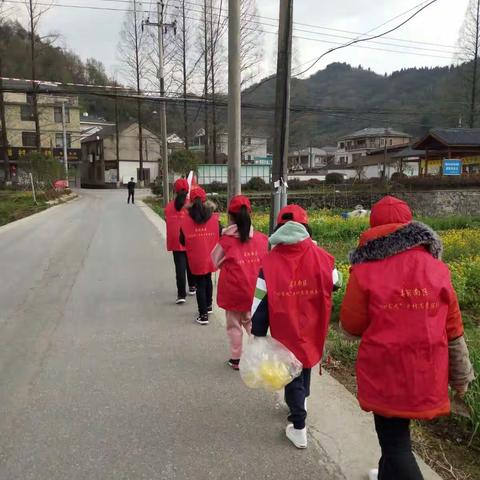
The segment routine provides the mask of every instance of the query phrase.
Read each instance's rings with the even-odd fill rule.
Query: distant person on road
[[[133,177],[131,177],[131,178],[127,185],[128,193],[128,197],[127,204],[131,202],[130,201],[131,199],[133,205],[135,202],[134,203],[135,188],[136,184]]]
[[[188,295],[195,295],[196,291],[194,279],[189,267],[185,248],[179,241],[181,224],[184,218],[187,214],[187,197],[189,189],[189,185],[186,179],[180,178],[174,183],[175,199],[169,202],[165,209],[165,216],[167,231],[167,250],[173,252],[176,275],[177,297],[176,304],[182,304],[186,302],[186,297],[187,293],[186,286],[186,277],[188,278]]]
[[[198,310],[198,315],[195,321],[201,325],[209,325],[208,314],[213,312],[213,294],[212,273],[216,270],[211,258],[211,253],[218,242],[220,233],[219,215],[215,213],[212,205],[206,203],[206,193],[202,188],[197,187],[191,191],[190,197],[191,203],[188,207],[188,214],[183,218],[180,231],[180,243],[185,246],[189,265],[195,281]]]
[[[334,265],[334,258],[324,250],[318,247],[311,237],[307,212],[297,205],[288,205],[279,212],[276,230],[269,240],[270,244],[273,248],[263,261],[257,282],[252,310],[252,334],[259,337],[266,336],[269,327],[271,336],[280,342],[293,353],[303,365],[302,374],[285,387],[285,400],[290,410],[289,423],[286,428],[286,437],[298,448],[307,448],[307,398],[310,393],[311,369],[321,361],[331,313],[333,289],[341,286],[341,277]]]
[[[419,480],[423,478],[412,451],[410,435],[410,419],[431,419],[450,414],[449,385],[463,396],[474,377],[468,353],[458,301],[452,284],[448,267],[441,261],[442,245],[438,235],[424,224],[414,221],[409,206],[397,198],[386,196],[372,207],[369,229],[361,235],[358,248],[350,254],[351,272],[341,310],[341,326],[350,334],[361,338],[356,367],[358,388],[358,399],[362,409],[374,414],[375,425],[382,453],[378,470],[369,471],[370,480]]]
[[[239,195],[232,198],[228,206],[229,226],[223,230],[218,244],[212,253],[212,259],[216,269],[221,268],[218,286],[217,297],[217,305],[225,310],[227,334],[229,338],[231,355],[227,365],[238,371],[242,348],[243,329],[250,335],[251,327],[251,310],[257,278],[261,263],[268,251],[268,236],[253,230],[251,219],[251,204],[247,197]]]

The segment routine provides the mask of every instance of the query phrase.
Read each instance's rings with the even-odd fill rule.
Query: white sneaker
[[[289,440],[299,449],[303,449],[307,448],[307,431],[306,427],[302,429],[295,429],[292,423],[286,426],[286,435]]]
[[[181,297],[177,298],[176,302],[175,302],[177,305],[186,303],[186,299]]]
[[[309,399],[305,398],[304,408],[306,412],[308,411],[307,408],[307,402],[308,404],[307,400]]]
[[[371,469],[368,474],[369,480],[378,480],[378,469]]]

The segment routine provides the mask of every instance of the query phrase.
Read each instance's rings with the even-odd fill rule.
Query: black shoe
[[[213,312],[213,306],[209,306],[207,309],[208,314],[214,313]]]
[[[238,359],[229,359],[227,363],[232,369],[238,371],[239,369],[239,364],[240,360]]]
[[[195,295],[196,295],[196,287],[190,287],[188,293],[188,294],[192,296]]]
[[[178,305],[178,304],[182,304],[186,303],[186,299],[183,297],[178,297],[175,303]]]
[[[209,324],[208,315],[209,314],[201,315],[199,314],[196,319],[195,322],[201,325],[207,325]]]

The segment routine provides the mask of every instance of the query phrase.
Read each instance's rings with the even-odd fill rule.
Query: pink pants
[[[243,328],[250,336],[251,328],[251,321],[250,312],[246,312],[226,311],[226,328],[230,343],[231,353],[231,359],[240,359],[242,351]]]

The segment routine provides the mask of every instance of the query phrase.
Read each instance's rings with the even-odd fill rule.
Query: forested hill
[[[354,68],[347,64],[333,63],[304,80],[292,79],[292,106],[290,139],[292,147],[333,143],[339,136],[364,127],[382,127],[387,126],[406,131],[417,137],[433,126],[457,126],[460,118],[467,127],[470,91],[468,79],[471,66],[405,69],[389,75],[380,75],[362,67]],[[101,63],[92,58],[84,62],[74,53],[37,38],[37,79],[102,85],[112,83]],[[0,21],[0,46],[5,77],[31,78],[29,33],[17,22]],[[242,111],[243,126],[250,131],[263,132],[271,137],[272,132],[275,80],[271,79],[257,85],[253,85],[243,92],[242,101],[250,106]],[[113,101],[102,97],[82,96],[80,100],[83,110],[113,120]],[[182,134],[182,107],[169,106],[169,130]],[[191,135],[202,125],[201,107],[196,103],[189,108]],[[136,108],[133,101],[119,102],[120,121],[136,117]],[[150,102],[144,105],[145,123],[153,130],[157,130],[158,120],[154,113],[155,105]],[[217,115],[219,130],[226,127],[226,108],[219,108]],[[218,99],[222,101],[226,98],[221,95]]]
[[[465,127],[468,116],[468,106],[469,90],[468,82],[469,64],[460,67],[422,68],[405,69],[389,75],[380,75],[361,67],[355,68],[346,64],[334,63],[304,80],[293,79],[291,98],[292,111],[291,118],[291,143],[301,145],[328,143],[342,135],[364,127],[381,127],[388,126],[403,130],[418,136],[433,126],[456,126],[462,116]],[[243,94],[243,101],[252,104],[274,104],[276,82],[272,79],[251,87]],[[267,116],[250,108],[244,115],[245,120],[258,126],[266,126]]]

